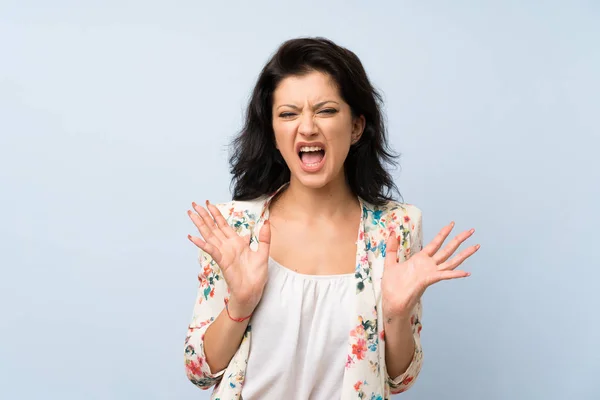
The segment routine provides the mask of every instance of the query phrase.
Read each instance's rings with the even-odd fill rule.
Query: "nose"
[[[313,112],[303,112],[300,117],[300,123],[298,129],[299,133],[304,136],[311,136],[317,134],[317,128],[313,116]]]

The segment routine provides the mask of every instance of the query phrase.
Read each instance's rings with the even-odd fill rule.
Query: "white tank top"
[[[349,331],[356,325],[354,303],[356,289],[354,274],[330,275],[311,275],[299,274],[269,259],[269,276],[262,298],[251,319],[252,336],[248,363],[242,393],[242,400],[274,399],[303,400],[340,399],[348,347]]]

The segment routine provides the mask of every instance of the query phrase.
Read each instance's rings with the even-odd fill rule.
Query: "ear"
[[[365,117],[362,114],[361,116],[354,118],[353,121],[351,139],[351,143],[354,144],[358,142],[363,134],[366,123]]]

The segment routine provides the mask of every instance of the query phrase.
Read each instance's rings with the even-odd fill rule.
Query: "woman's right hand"
[[[259,242],[257,252],[250,249],[250,235],[240,236],[231,228],[216,206],[212,205],[207,200],[206,204],[209,211],[193,202],[192,206],[197,213],[188,210],[188,214],[203,238],[188,235],[189,240],[212,257],[219,266],[229,289],[230,296],[228,305],[230,314],[234,317],[246,317],[252,313],[261,299],[268,275],[268,262],[271,233],[269,221],[265,222],[259,233]]]

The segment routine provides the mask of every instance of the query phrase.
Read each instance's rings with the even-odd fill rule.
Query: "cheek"
[[[323,131],[329,133],[326,136],[327,142],[331,150],[337,155],[345,156],[348,152],[351,144],[351,127],[346,125],[340,126],[339,124]]]
[[[294,138],[289,129],[284,126],[279,126],[273,125],[274,133],[275,145],[276,147],[284,157],[287,157],[287,153],[293,152],[294,141],[293,143]]]
[[[350,147],[349,142],[347,145],[344,140],[343,144],[341,141],[335,146],[334,154],[336,163],[341,163],[345,162],[346,159],[349,152]]]

